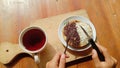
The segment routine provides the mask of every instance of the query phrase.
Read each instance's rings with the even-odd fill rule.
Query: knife
[[[105,58],[98,48],[94,41],[93,40],[88,34],[85,29],[81,26],[80,25],[81,28],[88,38],[88,42],[92,45],[92,48],[96,50],[98,54],[99,60],[101,61],[105,61]]]

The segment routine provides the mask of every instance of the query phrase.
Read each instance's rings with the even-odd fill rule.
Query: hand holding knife
[[[100,60],[101,61],[105,61],[105,58],[98,48],[94,41],[93,40],[88,34],[82,26],[80,26],[81,28],[88,38],[88,42],[92,45],[92,48],[96,50],[98,54],[98,56]]]

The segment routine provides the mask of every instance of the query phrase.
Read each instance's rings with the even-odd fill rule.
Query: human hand
[[[47,68],[65,68],[66,58],[70,57],[66,55],[61,53],[57,53],[53,58],[51,61],[47,62],[46,67]]]
[[[98,47],[103,54],[105,58],[105,61],[100,61],[98,57],[98,55],[95,49],[92,50],[92,57],[95,64],[96,68],[116,68],[117,62],[117,60],[111,56],[109,54],[107,51],[107,49],[105,47],[101,46],[98,44],[97,45]]]

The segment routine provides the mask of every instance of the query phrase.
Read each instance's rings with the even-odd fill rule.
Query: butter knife
[[[88,34],[85,29],[81,26],[80,25],[81,28],[88,38],[88,42],[92,45],[92,48],[96,50],[98,54],[99,60],[101,61],[105,61],[105,58],[98,48],[94,41],[93,40]]]

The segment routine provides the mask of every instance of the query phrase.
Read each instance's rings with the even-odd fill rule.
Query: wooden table
[[[120,10],[119,6],[120,1],[118,0],[75,0],[77,1],[71,0],[51,0],[53,1],[45,0],[35,0],[37,1],[29,0],[18,0],[20,1],[15,0],[11,0],[7,1],[1,0],[0,3],[0,42],[10,42],[13,44],[19,43],[18,42],[18,37],[21,30],[32,23],[39,19],[57,15],[60,14],[61,14],[74,11],[83,8],[81,9],[86,9],[90,19],[93,23],[96,29],[97,33],[97,39],[99,43],[107,48],[110,54],[118,60],[118,63],[117,68],[120,68],[120,63],[119,65],[120,59],[119,60],[120,54],[120,48],[119,43],[120,39],[120,14],[119,16]],[[26,55],[25,56],[19,57],[17,61],[16,62],[9,65],[2,65],[4,64],[0,63],[0,68],[7,68],[7,66],[10,68],[37,68],[37,66],[32,58]],[[87,68],[89,67],[94,68],[94,64],[92,60],[85,62],[74,65],[69,67],[70,68]]]

